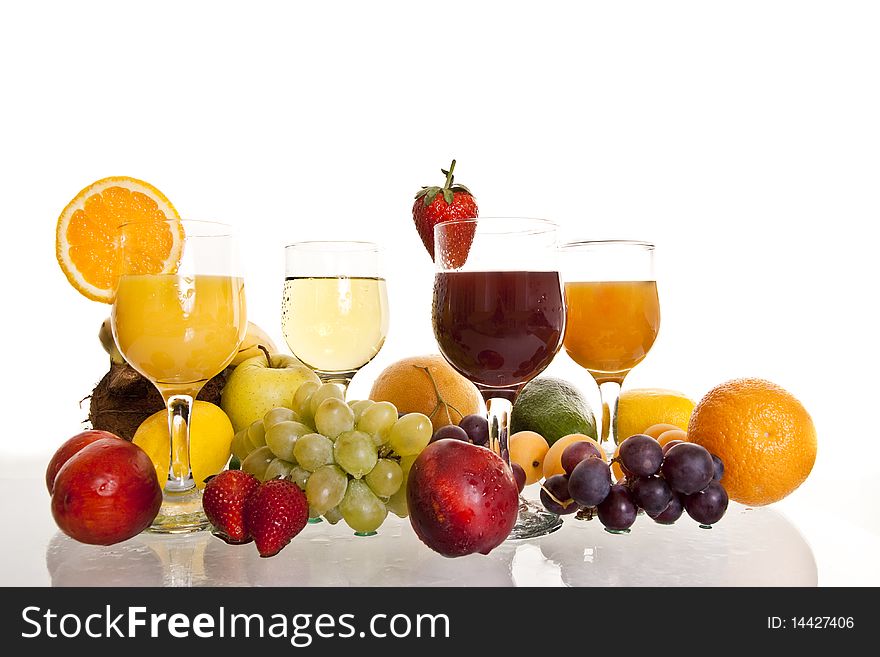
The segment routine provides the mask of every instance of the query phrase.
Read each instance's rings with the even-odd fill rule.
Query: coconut
[[[95,387],[90,396],[89,421],[94,429],[108,431],[127,440],[131,440],[140,424],[149,416],[165,408],[164,401],[155,386],[127,363],[112,361],[108,372]],[[227,371],[224,371],[208,381],[196,398],[219,406],[221,390],[225,384]]]

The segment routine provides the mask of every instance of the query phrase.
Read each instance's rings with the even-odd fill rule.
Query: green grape
[[[348,476],[338,465],[325,465],[314,471],[307,481],[305,490],[310,509],[314,509],[318,515],[322,515],[335,507],[343,500],[348,484]]]
[[[307,381],[299,386],[295,394],[291,404],[292,408],[300,418],[300,421],[309,425],[312,421],[312,415],[309,410],[311,398],[314,393],[321,385],[313,381]]]
[[[232,452],[239,461],[244,461],[247,456],[252,450],[248,437],[247,428],[244,428],[235,434],[232,443]]]
[[[399,490],[403,482],[403,472],[399,464],[395,461],[388,459],[380,459],[372,470],[365,476],[364,480],[375,494],[380,497],[390,497]]]
[[[266,445],[265,438],[265,429],[261,420],[256,420],[247,428],[248,439],[253,450],[255,450]]]
[[[292,482],[294,482],[300,489],[304,490],[311,473],[298,464],[293,466],[288,476]]]
[[[308,433],[297,440],[294,446],[294,456],[299,465],[312,473],[321,466],[333,463],[333,443],[329,438],[317,433]]]
[[[241,469],[255,476],[257,479],[264,480],[265,473],[269,465],[276,457],[267,446],[263,446],[251,452],[248,456],[242,463]]]
[[[378,402],[363,411],[356,428],[371,435],[376,445],[381,445],[387,442],[391,429],[397,420],[398,415],[396,407],[389,402]]]
[[[336,524],[342,519],[342,515],[337,506],[334,508],[326,512],[323,517],[332,525]]]
[[[298,415],[291,409],[283,407],[278,407],[270,410],[264,415],[263,420],[264,428],[267,432],[276,424],[287,421],[299,421]]]
[[[386,506],[389,511],[401,518],[406,518],[408,515],[407,494],[405,485],[402,485],[397,492],[390,497],[386,503]]]
[[[354,414],[352,410],[344,401],[331,397],[323,401],[318,407],[315,414],[315,424],[317,431],[331,439],[335,439],[340,434],[344,432],[353,430],[354,426]]]
[[[356,400],[348,403],[354,413],[355,423],[359,422],[360,418],[367,409],[373,406],[376,402],[369,400]]]
[[[354,477],[359,478],[371,471],[378,461],[377,449],[370,435],[360,431],[349,431],[339,435],[333,447],[333,455],[336,461],[343,469]]]
[[[370,489],[363,481],[355,479],[350,481],[344,497],[339,506],[339,510],[346,523],[358,533],[371,533],[380,527],[387,515],[387,509],[385,505]]]
[[[426,416],[420,413],[410,413],[397,420],[391,430],[388,442],[391,448],[400,456],[411,456],[418,455],[430,442],[433,432],[431,420]]]
[[[262,478],[266,481],[281,477],[287,477],[290,473],[295,464],[289,461],[284,460],[280,458],[276,458],[270,462]]]
[[[277,457],[289,461],[294,461],[294,446],[299,437],[312,432],[311,428],[299,422],[291,421],[283,421],[275,424],[266,431],[265,438],[266,444]]]
[[[413,456],[407,456],[401,457],[400,461],[400,465],[402,469],[404,477],[405,482],[408,478],[410,470],[418,455]]]
[[[345,396],[345,392],[341,385],[333,383],[323,383],[312,395],[309,402],[309,410],[311,418],[315,416],[318,406],[325,400],[329,398],[335,398],[344,402]]]

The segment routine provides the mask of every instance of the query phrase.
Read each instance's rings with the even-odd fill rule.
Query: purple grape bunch
[[[665,449],[651,436],[637,433],[621,443],[618,460],[626,478],[613,484],[610,467],[591,443],[574,442],[564,450],[561,460],[565,474],[555,475],[543,482],[540,497],[546,509],[561,515],[583,511],[582,518],[597,516],[606,529],[614,533],[628,532],[641,509],[658,524],[671,524],[677,521],[685,512],[704,528],[719,522],[728,508],[728,495],[720,482],[725,468],[720,459],[698,444],[679,441]]]

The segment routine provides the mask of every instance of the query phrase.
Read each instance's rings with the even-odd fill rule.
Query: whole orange
[[[457,424],[465,415],[482,413],[482,397],[474,385],[458,373],[439,355],[428,355],[402,359],[386,367],[374,381],[368,398],[374,401],[387,401],[395,405],[399,413],[422,413],[431,419],[434,431],[449,424]]]
[[[688,441],[702,445],[724,462],[724,475],[721,481],[731,499],[746,505],[759,506],[775,502],[787,496],[807,478],[814,464],[817,450],[817,436],[811,417],[800,402],[782,387],[765,380],[749,377],[726,382],[712,389],[696,406],[688,427]]]

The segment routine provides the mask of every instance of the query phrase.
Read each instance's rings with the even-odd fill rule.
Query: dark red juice
[[[563,302],[558,272],[496,271],[492,272],[446,272],[436,274],[433,303],[433,323],[436,340],[442,353],[452,366],[480,387],[505,388],[517,387],[537,375],[550,363],[560,346],[565,323]]]

